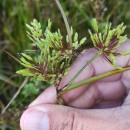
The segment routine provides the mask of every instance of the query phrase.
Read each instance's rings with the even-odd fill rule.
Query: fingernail
[[[49,130],[49,121],[48,117],[46,113],[42,111],[34,109],[29,109],[25,111],[22,116],[20,121],[20,125],[22,130]]]

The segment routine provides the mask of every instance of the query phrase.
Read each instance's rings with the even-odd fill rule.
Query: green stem
[[[91,60],[86,63],[80,71],[78,71],[78,72],[69,82],[65,88],[66,88],[71,85],[81,72],[90,64],[98,57],[101,55],[98,53],[96,53],[96,54]]]
[[[130,67],[125,67],[125,68],[114,70],[101,74],[87,79],[83,80],[79,82],[66,87],[62,89],[61,88],[61,92],[60,90],[57,96],[59,97],[63,94],[69,91],[82,86],[84,85],[88,85],[89,84],[97,81],[104,78],[114,75],[118,74],[122,72],[130,70]]]

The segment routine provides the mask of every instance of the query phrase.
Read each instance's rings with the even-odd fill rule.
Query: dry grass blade
[[[10,56],[16,61],[19,63],[20,61],[15,57],[7,51],[5,50],[3,50],[4,52]]]
[[[3,115],[7,109],[14,100],[18,95],[23,87],[25,86],[29,79],[29,77],[26,77],[25,79],[17,91],[13,97],[4,109],[2,110],[1,115]]]
[[[63,19],[65,23],[66,29],[67,31],[70,44],[70,48],[72,45],[72,39],[69,23],[68,25],[68,21],[65,14],[63,9],[59,1],[60,0],[55,0],[56,3],[62,15]]]

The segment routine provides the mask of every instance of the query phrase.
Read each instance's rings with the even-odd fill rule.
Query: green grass
[[[53,25],[53,29],[61,28],[61,33],[66,34],[65,24],[63,24],[63,20],[59,10],[57,8],[56,4],[47,0],[1,0],[0,3],[0,49],[4,49],[13,55],[18,58],[21,52],[23,52],[27,49],[31,48],[29,39],[27,37],[25,24],[31,22],[33,18],[38,19],[42,24],[44,29],[45,28],[48,18],[52,19]],[[127,25],[126,32],[130,38],[130,23],[129,25],[130,17],[130,11],[129,4],[130,6],[130,1],[126,0],[111,0],[70,0],[62,1],[60,0],[62,5],[64,9],[70,25],[78,32],[80,37],[88,36],[88,27],[89,29],[92,18],[97,18],[98,21],[102,23],[101,29],[105,29],[103,27],[108,21],[113,23],[114,27],[123,21]],[[23,89],[20,94],[10,107],[6,112],[1,121],[0,119],[0,129],[5,130],[8,126],[8,129],[13,130],[19,130],[19,120],[21,112],[25,109],[30,102],[34,100],[37,95],[42,92],[46,85],[45,83],[30,81]],[[22,69],[20,65],[12,58],[2,51],[0,51],[0,109],[4,108],[13,96],[18,88],[22,83],[24,79],[20,76],[15,74],[16,70]],[[93,46],[90,42],[86,48]],[[13,114],[13,119],[11,118]]]

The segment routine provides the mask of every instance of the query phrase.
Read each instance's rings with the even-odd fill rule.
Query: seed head
[[[17,72],[18,74],[22,74],[24,76],[28,76],[35,77],[39,80],[45,81],[51,84],[53,83],[56,85],[58,85],[62,77],[67,74],[68,71],[72,62],[76,57],[77,56],[81,45],[85,43],[86,39],[87,38],[84,38],[79,41],[78,38],[78,33],[74,33],[73,29],[71,27],[71,35],[73,39],[72,40],[73,44],[71,48],[69,46],[68,48],[69,43],[68,36],[66,36],[66,40],[64,40],[62,35],[59,29],[57,31],[53,32],[51,30],[52,23],[49,19],[48,22],[48,24],[44,31],[41,29],[41,25],[35,18],[33,21],[29,26],[27,23],[27,27],[28,29],[27,34],[30,39],[33,43],[33,47],[34,45],[38,50],[37,52],[32,55],[28,55],[24,53],[22,53],[22,56],[20,60],[21,61],[20,63],[26,68],[18,71]]]
[[[92,25],[94,32],[93,34],[89,29],[89,32],[90,36],[95,48],[100,55],[108,62],[113,66],[119,69],[122,67],[117,66],[116,63],[116,57],[123,56],[121,55],[126,55],[130,54],[130,50],[129,52],[125,52],[121,53],[116,50],[123,44],[123,43],[127,38],[127,36],[123,34],[125,30],[126,26],[124,26],[124,23],[119,24],[116,28],[112,29],[111,28],[111,23],[107,24],[103,32],[99,32],[98,24],[96,20],[97,19],[93,19],[92,21]]]

